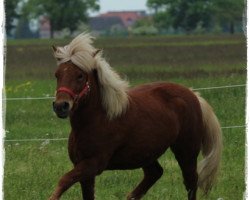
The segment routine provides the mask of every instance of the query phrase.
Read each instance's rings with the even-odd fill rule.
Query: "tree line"
[[[162,29],[171,28],[177,30],[181,30],[186,33],[191,33],[199,28],[204,30],[204,31],[208,32],[216,28],[227,28],[229,32],[233,34],[237,26],[242,26],[242,22],[245,4],[244,0],[148,0],[147,3],[148,7],[149,7],[155,11],[154,18],[154,22],[158,28]]]
[[[172,29],[172,33],[194,33],[195,31],[206,32],[210,32],[223,29],[233,34],[237,28],[242,28],[242,17],[245,5],[244,0],[147,0],[147,6],[151,11],[152,15],[151,19],[137,23],[136,26],[145,25],[153,26],[162,32],[168,32]],[[5,1],[6,23],[6,31],[9,36],[14,27],[17,31],[32,19],[40,18],[38,16],[45,16],[50,20],[51,30],[51,37],[53,37],[55,31],[60,31],[66,28],[71,32],[75,31],[81,22],[87,23],[88,19],[88,11],[98,11],[100,7],[98,0],[73,0],[69,1],[61,0],[10,0]],[[22,28],[26,30],[28,28]]]
[[[50,36],[53,38],[54,32],[63,30],[65,28],[69,29],[71,33],[76,30],[80,22],[87,22],[88,16],[88,10],[95,11],[99,10],[99,5],[98,1],[94,0],[72,0],[68,1],[62,0],[30,0],[26,1],[22,0],[7,0],[5,5],[6,19],[6,29],[7,35],[11,35],[11,31],[14,27],[14,21],[16,18],[20,22],[27,21],[38,18],[41,16],[45,16],[49,19],[51,28]]]

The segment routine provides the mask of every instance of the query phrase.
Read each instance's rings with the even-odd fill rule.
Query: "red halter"
[[[70,95],[74,101],[75,101],[81,98],[82,97],[87,95],[90,90],[90,87],[88,81],[87,81],[84,86],[80,93],[78,94],[77,94],[70,89],[66,87],[60,87],[57,91],[57,95],[59,92],[63,92],[66,93]]]

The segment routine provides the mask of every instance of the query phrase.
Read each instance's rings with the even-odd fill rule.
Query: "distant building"
[[[146,11],[112,11],[102,14],[101,14],[95,17],[91,17],[89,20],[89,25],[92,32],[97,35],[110,34],[115,34],[128,33],[130,29],[134,24],[137,21],[143,18],[147,17]],[[51,34],[51,26],[49,18],[45,16],[41,16],[39,19],[39,37],[42,38],[50,38]],[[55,31],[54,36],[55,37],[60,37],[60,33],[63,31]]]
[[[113,11],[102,14],[101,14],[95,17],[90,18],[89,23],[90,28],[94,33],[99,35],[102,34],[106,34],[111,33],[109,34],[114,34],[117,32],[128,32],[131,27],[137,21],[147,16],[145,11]]]
[[[40,38],[50,38],[51,27],[49,18],[45,16],[41,16],[39,20],[39,34]]]

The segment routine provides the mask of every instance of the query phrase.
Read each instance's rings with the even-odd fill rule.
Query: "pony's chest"
[[[71,133],[69,137],[68,144],[68,151],[70,159],[72,162],[73,163],[75,164],[79,162],[80,160],[80,153],[78,147],[79,149],[78,144],[78,143],[75,136],[73,136],[75,135]]]
[[[72,133],[71,133],[69,138],[68,145],[68,151],[70,159],[74,164],[76,164],[78,163],[86,157],[88,157],[89,152],[87,148],[87,144],[78,138]]]

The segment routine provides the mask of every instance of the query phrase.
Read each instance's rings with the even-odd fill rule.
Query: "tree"
[[[158,34],[158,31],[156,27],[154,26],[153,21],[151,17],[144,17],[144,18],[137,20],[133,25],[130,31],[133,35],[154,35]]]
[[[62,0],[29,0],[25,6],[24,7],[24,14],[28,15],[31,19],[32,18],[38,17],[43,15],[47,17],[50,21],[51,29],[51,38],[53,38],[54,32],[55,31],[59,31],[65,28],[69,29],[71,33],[75,30],[80,22],[86,22],[88,16],[87,12],[89,9],[94,10],[98,10],[99,6],[95,0],[72,0],[68,1]]]
[[[172,27],[176,29],[182,29],[188,33],[194,31],[197,27],[202,28],[208,30],[218,21],[226,21],[230,23],[232,34],[234,31],[234,24],[242,18],[242,13],[244,6],[244,0],[147,0],[147,6],[155,10],[155,22],[162,28]]]
[[[214,0],[215,20],[216,20],[221,23],[227,23],[229,26],[230,32],[232,35],[235,31],[235,26],[236,24],[241,22],[244,9],[244,0]]]
[[[37,32],[32,32],[30,29],[29,25],[29,21],[26,17],[26,16],[22,15],[24,16],[20,16],[20,17],[17,24],[15,32],[15,38],[37,38],[38,36],[38,32],[36,31]]]
[[[156,10],[156,14],[155,19],[160,26],[164,27],[171,26],[176,29],[182,29],[188,33],[195,29],[199,23],[204,28],[209,28],[211,20],[211,0],[148,0],[148,6]]]
[[[7,35],[10,35],[10,33],[13,27],[14,27],[13,23],[14,19],[18,18],[19,16],[17,12],[17,7],[19,0],[6,0],[5,3],[6,20],[6,29]]]

